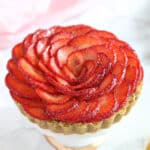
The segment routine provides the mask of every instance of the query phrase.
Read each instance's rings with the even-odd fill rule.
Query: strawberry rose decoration
[[[13,49],[12,56],[7,65],[9,72],[6,77],[6,83],[14,100],[21,104],[21,105],[27,113],[36,118],[43,120],[55,120],[67,122],[98,122],[109,117],[124,106],[128,100],[128,97],[134,93],[138,84],[143,80],[143,70],[138,58],[133,49],[126,43],[120,40],[112,33],[105,31],[97,30],[91,27],[84,25],[74,25],[65,27],[59,26],[55,26],[45,30],[39,30],[27,36],[24,41],[16,45]]]

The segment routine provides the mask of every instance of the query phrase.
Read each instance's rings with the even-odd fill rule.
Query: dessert
[[[106,128],[118,121],[127,113],[138,98],[142,86],[143,74],[143,69],[135,52],[128,44],[120,40],[112,33],[95,29],[85,25],[75,25],[66,27],[60,26],[55,26],[48,29],[38,30],[30,34],[20,43],[15,46],[12,51],[12,57],[8,62],[7,68],[9,72],[6,77],[6,83],[12,97],[21,111],[33,122],[38,124],[42,128],[61,133],[70,134],[77,133],[81,134],[91,132],[95,132],[102,128]]]

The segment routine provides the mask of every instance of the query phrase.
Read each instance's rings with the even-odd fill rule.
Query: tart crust
[[[68,123],[60,121],[45,121],[37,119],[31,116],[23,110],[23,108],[20,103],[16,103],[21,112],[32,122],[38,124],[41,128],[50,130],[57,133],[72,134],[82,134],[95,132],[101,129],[107,128],[111,126],[113,124],[121,120],[123,116],[127,115],[137,100],[140,94],[143,83],[141,82],[137,87],[135,93],[134,93],[129,97],[128,101],[123,108],[119,110],[120,111],[114,113],[113,116],[110,117],[106,119],[96,123]]]

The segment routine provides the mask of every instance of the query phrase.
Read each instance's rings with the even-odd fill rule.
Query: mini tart
[[[109,118],[101,121],[97,123],[68,123],[60,121],[45,121],[37,119],[33,117],[24,111],[23,107],[18,103],[16,103],[16,104],[22,113],[24,115],[33,123],[37,124],[39,126],[44,129],[47,129],[54,132],[59,133],[63,133],[67,135],[70,134],[79,134],[92,133],[97,131],[101,129],[105,129],[110,127],[113,124],[119,122],[122,118],[123,116],[127,115],[130,111],[132,107],[136,102],[140,94],[141,90],[143,84],[141,83],[137,88],[135,93],[130,96],[128,101],[124,107]]]
[[[143,79],[143,70],[138,57],[133,49],[126,43],[120,40],[113,34],[109,32],[95,29],[89,26],[83,25],[74,25],[65,27],[59,26],[55,26],[48,29],[41,29],[30,34],[20,43],[15,46],[12,51],[12,57],[8,62],[7,67],[9,72],[6,76],[6,83],[12,97],[18,105],[21,111],[33,122],[37,123],[42,127],[50,129],[56,132],[63,132],[67,134],[93,132],[101,128],[107,128],[113,123],[121,119],[124,114],[126,114],[138,97]]]

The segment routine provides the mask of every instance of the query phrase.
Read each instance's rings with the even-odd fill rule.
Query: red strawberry
[[[71,33],[61,32],[54,34],[51,40],[51,43],[53,43],[61,39],[70,39],[74,37]]]
[[[128,82],[124,80],[121,84],[115,87],[114,92],[115,100],[116,98],[118,106],[117,110],[123,107],[126,102],[127,102],[130,91],[130,87],[128,83],[126,83]]]
[[[44,102],[48,104],[62,104],[70,100],[70,96],[58,94],[56,95],[48,93],[45,91],[39,88],[38,89],[37,87],[36,92],[43,101]]]
[[[37,95],[32,87],[26,84],[21,82],[18,80],[15,79],[15,77],[14,79],[12,75],[8,74],[6,77],[6,83],[8,87],[10,90],[11,91],[12,91],[17,95],[22,97],[31,98],[38,98],[38,95]]]
[[[20,43],[18,44],[14,47],[12,51],[12,55],[13,59],[17,61],[18,59],[19,61],[19,57],[20,59],[23,55],[23,45],[24,44]]]
[[[36,66],[39,60],[38,59],[37,55],[36,55],[34,47],[30,46],[32,47],[29,47],[26,51],[24,56],[28,61],[28,62],[34,66]]]
[[[40,59],[39,62],[42,61],[43,64],[48,66],[50,59],[50,53],[49,55],[50,51],[50,46],[47,46],[45,50],[43,52],[40,57],[41,61]]]
[[[115,109],[116,109],[116,101],[113,94],[111,93],[104,95],[98,98],[97,98],[99,102],[100,103],[96,106],[99,108],[96,108],[100,110],[97,112],[95,117],[90,119],[91,120],[87,120],[87,122],[91,122],[92,121],[97,122],[107,118],[113,114]]]
[[[28,78],[31,79],[29,78],[42,82],[46,82],[46,80],[43,75],[41,71],[40,71],[35,68],[23,58],[21,58],[18,63],[19,68],[24,75]]]
[[[57,120],[59,120],[72,123],[82,122],[85,117],[86,117],[85,114],[86,116],[86,111],[88,111],[88,107],[87,107],[88,105],[86,101],[80,101],[78,107],[77,107],[71,111],[63,113],[64,114],[57,115]]]
[[[14,100],[19,103],[23,105],[26,105],[31,107],[42,108],[44,106],[40,99],[30,99],[21,97],[17,95],[12,92],[10,92],[11,95]]]
[[[113,34],[109,32],[100,30],[92,30],[90,31],[85,35],[87,35],[93,37],[99,38],[103,37],[104,38],[110,38],[114,39],[115,38],[116,40],[116,36]]]
[[[43,51],[45,51],[46,48],[49,41],[49,38],[47,37],[43,37],[45,38],[41,38],[36,44],[35,47],[35,51],[38,56],[40,56],[41,55]]]
[[[73,47],[71,46],[65,46],[59,49],[58,50],[56,54],[56,59],[58,63],[58,66],[61,67],[65,64],[66,64],[67,59],[70,54],[75,51],[77,50]]]
[[[117,62],[118,62],[124,65],[125,66],[126,66],[128,62],[128,58],[126,52],[125,53],[124,48],[120,47],[122,48],[115,46],[117,45],[111,45],[110,48],[114,50],[116,54],[116,56]]]
[[[69,82],[74,82],[76,79],[75,75],[70,71],[66,65],[64,65],[62,69],[63,72],[66,77],[66,80]]]
[[[51,71],[55,74],[59,75],[59,76],[63,77],[63,75],[60,69],[57,65],[55,57],[51,57],[49,61],[49,62],[48,66]]]
[[[60,39],[56,41],[53,43],[52,44],[50,50],[49,54],[50,52],[50,56],[54,56],[57,50],[62,47],[66,46],[70,39],[69,38],[67,39]]]
[[[108,56],[107,57],[113,65],[114,64],[116,63],[116,52],[114,50],[110,50],[110,49],[103,45],[95,45],[97,46],[93,46],[89,48],[88,48],[90,52],[90,49],[96,52],[98,53],[96,54],[100,53],[104,55],[102,56],[106,55],[104,56]]]
[[[97,106],[99,106],[99,102],[98,99],[91,99],[93,100],[89,100],[88,103],[88,111],[86,113],[84,120],[84,122],[88,122],[88,120],[93,119],[91,118],[95,117],[98,112],[100,108]]]
[[[141,82],[143,79],[144,73],[142,65],[141,67],[140,65],[139,76],[138,82]]]
[[[83,30],[81,29],[88,31],[86,30],[90,30],[93,29],[89,26],[81,24],[77,25],[73,25],[66,27],[65,27],[62,29],[66,32],[77,32],[79,30]]]
[[[41,120],[50,120],[50,118],[45,112],[43,108],[40,108],[30,107],[26,105],[23,105],[23,109],[30,115],[33,117],[34,117]]]
[[[97,90],[96,93],[101,96],[102,95],[111,91],[116,85],[117,84],[116,79],[113,74],[109,73],[103,80]]]
[[[120,84],[124,78],[126,73],[126,67],[122,64],[118,62],[113,66],[112,73],[115,77],[116,78],[118,83],[116,84]]]
[[[16,79],[21,81],[22,82],[27,83],[27,80],[26,79],[18,69],[18,67],[14,61],[15,60],[10,59],[7,64],[7,67],[9,71]]]
[[[48,115],[52,116],[51,115],[57,116],[59,114],[63,113],[68,112],[76,108],[78,104],[79,103],[75,100],[71,100],[61,105],[56,104],[48,105],[46,108],[46,113],[47,111]]]
[[[92,46],[97,45],[99,44],[99,40],[95,38],[88,36],[84,35],[80,35],[82,36],[79,36],[73,39],[69,42],[69,46],[70,45],[76,48],[81,49],[87,48]]]
[[[78,51],[74,52],[68,57],[67,62],[67,66],[75,76],[78,76],[80,73],[82,69],[82,66],[84,62],[84,57],[81,52],[82,51]]]
[[[126,80],[127,80],[131,87],[130,93],[131,92],[132,94],[135,90],[137,83],[138,79],[139,71],[136,67],[133,67],[129,65],[127,68],[127,70],[125,76]]]

